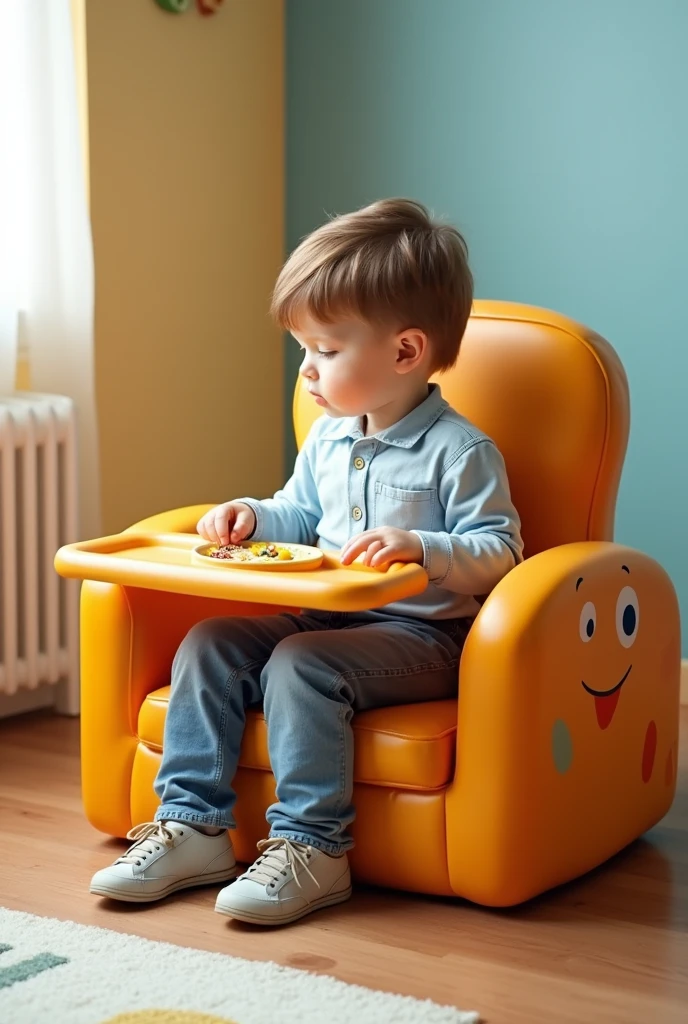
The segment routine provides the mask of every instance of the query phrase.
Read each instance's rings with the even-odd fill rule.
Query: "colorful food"
[[[246,547],[241,545],[229,544],[213,549],[208,553],[210,557],[225,560],[246,562],[257,561],[262,562],[275,559],[281,561],[293,560],[294,556],[288,547],[271,543],[258,542]]]

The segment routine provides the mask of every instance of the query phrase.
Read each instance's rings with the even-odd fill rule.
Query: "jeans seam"
[[[345,681],[370,677],[398,678],[437,670],[457,667],[459,658],[452,658],[446,661],[438,662],[428,662],[405,668],[381,669],[361,669],[345,670],[339,673],[336,678],[341,678]]]
[[[261,664],[260,660],[254,659],[232,670],[224,683],[224,690],[219,722],[215,772],[212,785],[209,791],[206,802],[210,803],[216,795],[222,774],[225,756],[225,743],[227,719],[227,709],[233,690],[234,684],[239,674],[254,666]]]
[[[345,796],[346,770],[346,748],[345,725],[344,719],[347,711],[351,706],[348,702],[339,704],[338,711],[339,739],[339,787],[335,812],[336,818],[341,819],[343,801]],[[327,698],[331,700],[340,693],[340,681],[346,682],[344,673],[338,671],[333,677],[327,690]]]
[[[339,740],[339,793],[335,811],[337,819],[341,819],[343,802],[345,797],[346,773],[346,727],[345,718],[349,704],[340,704],[338,712]]]
[[[228,830],[235,830],[236,826],[234,823],[228,824],[226,819],[216,812],[211,815],[195,812],[191,812],[180,810],[176,810],[173,804],[161,804],[158,808],[155,815],[155,821],[169,820],[183,822],[194,822],[214,827],[225,828]]]

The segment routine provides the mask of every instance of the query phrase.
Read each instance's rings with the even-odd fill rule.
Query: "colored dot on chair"
[[[657,743],[657,729],[654,721],[650,721],[648,725],[645,737],[642,759],[642,778],[643,782],[647,783],[652,775]]]
[[[557,719],[554,723],[552,729],[551,741],[552,745],[552,754],[556,770],[561,774],[567,773],[571,765],[573,757],[573,745],[569,729],[566,723],[562,719]]]

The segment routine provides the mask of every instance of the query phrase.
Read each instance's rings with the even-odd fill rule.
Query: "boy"
[[[149,902],[188,886],[227,882],[238,874],[228,830],[233,828],[234,780],[247,706],[263,702],[278,800],[266,811],[271,833],[253,866],[217,895],[216,911],[241,920],[270,925],[290,922],[320,908],[347,900],[352,890],[346,851],[354,844],[347,830],[353,819],[353,710],[447,698],[456,695],[460,652],[478,602],[523,557],[518,517],[510,499],[503,460],[493,443],[447,405],[431,376],[454,365],[473,299],[465,242],[454,228],[433,222],[424,207],[412,201],[391,198],[330,221],[305,239],[287,260],[276,283],[271,310],[280,324],[290,330],[303,350],[302,378],[325,414],[312,427],[288,483],[269,500],[237,499],[212,509],[197,524],[201,537],[222,545],[250,538],[307,543],[341,551],[342,564],[360,557],[369,566],[408,560],[424,565],[431,583],[422,595],[362,613],[305,611],[260,617],[214,618],[195,625],[175,656],[162,762],[155,784],[160,803],[155,821],[131,830],[132,847],[110,867],[95,873],[90,892],[123,900]]]

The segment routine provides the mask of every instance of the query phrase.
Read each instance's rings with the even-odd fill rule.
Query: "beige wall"
[[[193,6],[181,16],[166,14],[151,0],[86,0],[91,203],[96,271],[96,371],[102,464],[103,532],[114,532],[147,515],[181,505],[271,494],[282,482],[282,344],[267,316],[268,296],[283,255],[283,0],[230,0],[215,17],[201,18]]]

